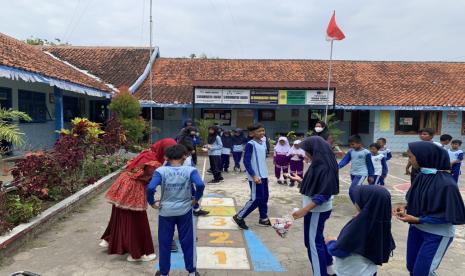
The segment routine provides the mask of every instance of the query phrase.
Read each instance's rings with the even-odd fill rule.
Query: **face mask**
[[[421,173],[426,174],[436,174],[438,170],[434,168],[420,168]]]
[[[325,128],[319,127],[315,127],[314,130],[318,133],[322,132],[324,129]]]

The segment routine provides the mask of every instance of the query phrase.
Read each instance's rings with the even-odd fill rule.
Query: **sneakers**
[[[220,180],[216,180],[214,179],[206,183],[209,184],[217,184],[221,182]]]
[[[193,213],[194,216],[205,216],[209,214],[211,212],[204,210],[201,209],[197,211],[194,210]]]
[[[267,219],[259,219],[258,226],[267,227],[272,226],[270,221],[269,218],[265,218]]]
[[[237,214],[233,216],[233,219],[235,223],[239,226],[239,228],[246,230],[250,229],[249,228],[246,224],[244,219],[239,218]]]
[[[178,250],[177,244],[176,244],[175,240],[173,240],[171,246],[171,252],[177,252]]]
[[[224,178],[222,176],[218,179],[220,182],[224,181]]]
[[[104,248],[108,248],[109,247],[109,243],[105,240],[103,238],[99,244],[100,247]]]
[[[290,182],[289,186],[292,187],[296,186],[294,185],[296,184],[292,181],[293,182]]]
[[[144,255],[139,258],[140,259],[135,259],[129,254],[127,258],[127,261],[130,262],[146,262],[155,260],[157,256],[156,254]]]
[[[224,168],[223,170],[226,174],[227,173],[229,172],[228,169],[228,168]]]
[[[280,179],[279,181],[278,179],[277,184],[282,185],[283,185],[283,183]]]

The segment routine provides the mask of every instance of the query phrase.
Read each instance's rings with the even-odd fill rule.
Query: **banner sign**
[[[212,103],[221,104],[222,102],[223,96],[222,89],[195,89],[195,103]]]
[[[280,90],[279,93],[279,104],[281,104],[302,105],[306,103],[306,92],[308,91],[302,90]]]
[[[329,90],[329,94],[327,90],[307,90],[306,100],[306,104],[309,105],[326,105],[326,104],[330,105],[330,106],[334,104],[334,90]],[[329,100],[328,98],[329,95]]]
[[[278,90],[251,90],[250,95],[250,103],[253,104],[278,104]]]
[[[250,90],[223,90],[223,104],[249,104],[250,102]]]

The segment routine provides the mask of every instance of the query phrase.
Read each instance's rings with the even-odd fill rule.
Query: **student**
[[[283,176],[288,174],[289,166],[289,159],[288,155],[287,155],[290,149],[290,146],[287,138],[282,136],[278,138],[278,142],[275,147],[274,150],[274,157],[273,161],[275,169],[275,176],[277,179],[277,183],[281,185],[287,185],[287,181],[285,177],[283,177],[285,182],[281,181],[281,171],[283,172]]]
[[[185,127],[183,133],[178,137],[177,142],[180,143],[184,141],[191,143],[194,147],[194,150],[191,156],[192,156],[192,162],[196,167],[197,163],[197,149],[196,147],[200,144],[200,140],[197,134],[197,131],[195,127],[191,126],[189,127]]]
[[[160,162],[155,161],[155,154],[150,150],[144,150],[129,162],[128,165],[112,185],[105,195],[108,202],[112,204],[112,208],[110,220],[106,229],[101,238],[102,240],[99,245],[107,249],[108,254],[124,254],[128,253],[127,261],[131,262],[138,261],[150,261],[156,258],[148,219],[146,211],[147,208],[145,191],[155,169],[161,166]]]
[[[304,176],[303,179],[295,174],[290,176],[291,180],[301,182],[300,192],[303,199],[303,207],[292,214],[295,220],[304,217],[304,241],[312,268],[313,275],[318,276],[334,275],[334,271],[332,259],[327,250],[323,234],[326,220],[329,218],[332,211],[332,206],[333,196],[339,193],[339,185],[338,166],[333,152],[330,146],[322,137],[316,136],[311,136],[303,141],[300,145],[305,152],[307,161],[311,159],[311,164]]]
[[[429,142],[421,141],[410,143],[407,153],[412,166],[419,168],[420,172],[414,181],[406,195],[407,202],[405,207],[395,207],[393,212],[399,220],[410,223],[407,242],[407,268],[411,275],[419,276],[434,275],[447,249],[451,243],[455,234],[455,225],[465,224],[465,207],[457,185],[449,172],[450,168],[449,156],[445,150]]]
[[[208,182],[212,184],[219,183],[224,180],[221,174],[222,168],[222,162],[221,158],[223,145],[221,139],[219,135],[219,129],[216,125],[208,127],[208,135],[206,148],[208,149],[208,154],[211,168],[214,179]]]
[[[160,269],[155,275],[168,275],[170,270],[170,248],[176,226],[178,231],[184,258],[185,267],[191,276],[195,275],[199,275],[196,271],[196,249],[195,245],[196,241],[195,229],[193,224],[192,205],[200,200],[203,194],[204,184],[196,168],[189,166],[182,166],[187,156],[187,150],[182,144],[169,147],[166,151],[166,158],[170,165],[157,168],[147,189],[147,201],[153,208],[157,208],[155,204],[154,196],[157,186],[161,186],[161,199],[159,209],[158,236],[160,260],[159,264]],[[192,183],[194,183],[196,188],[195,198],[192,200]]]
[[[239,172],[241,171],[240,163],[244,149],[244,146],[247,142],[247,140],[243,133],[242,129],[238,128],[236,129],[235,129],[233,134],[232,137],[232,144],[233,146],[232,153],[234,161],[234,171]]]
[[[229,169],[230,163],[230,157],[233,145],[232,142],[231,132],[228,130],[224,130],[221,137],[223,147],[222,149],[222,153],[221,157],[222,161],[222,167],[223,171],[227,173]]]
[[[421,128],[419,132],[419,137],[421,141],[425,141],[434,143],[434,144],[439,146],[441,147],[443,146],[439,143],[433,141],[434,135],[434,130],[430,128]],[[408,161],[405,174],[410,176],[411,182],[412,184],[419,171],[419,170],[411,165],[410,161]]]
[[[451,172],[452,176],[457,184],[458,184],[458,180],[461,173],[461,162],[463,161],[463,157],[464,155],[463,151],[459,149],[463,141],[459,140],[452,140],[451,145],[451,149],[448,150],[451,166]]]
[[[374,171],[372,172],[375,174],[371,175],[371,179],[370,184],[379,185],[383,185],[384,187],[384,179],[386,178],[388,171],[386,160],[383,154],[379,153],[380,145],[376,143],[374,143],[369,146],[369,148],[371,155],[371,159],[373,166]]]
[[[192,154],[194,151],[194,146],[188,141],[184,140],[177,144],[180,144],[186,147],[187,151],[186,158],[183,164],[183,166],[188,166],[195,167],[195,164],[193,163]],[[204,210],[202,210],[200,206],[200,202],[196,202],[193,206],[193,215],[196,216],[205,216],[209,214],[211,212]],[[196,190],[195,189],[195,185],[193,185],[192,188],[192,195],[194,198]]]
[[[287,156],[288,156],[290,164],[290,173],[292,174],[296,174],[300,177],[303,178],[304,163],[305,155],[305,151],[300,148],[300,146],[301,140],[298,140],[294,141],[293,145],[288,152]],[[294,181],[291,180],[290,185],[292,188],[294,185]]]
[[[327,239],[327,246],[329,254],[336,258],[335,271],[338,276],[372,276],[377,274],[377,266],[388,262],[390,256],[395,247],[395,243],[391,231],[391,198],[390,194],[384,187],[376,186],[357,186],[354,190],[355,206],[358,212],[342,229],[337,240],[332,238]]]
[[[387,141],[386,139],[381,137],[377,139],[376,143],[380,145],[380,148],[379,153],[383,154],[385,158],[386,161],[388,161],[392,158],[392,154],[390,149],[386,146]]]
[[[369,175],[374,175],[374,170],[373,165],[371,159],[371,155],[369,151],[363,147],[362,141],[359,135],[353,135],[349,137],[349,144],[351,148],[344,157],[339,163],[338,167],[340,169],[347,165],[351,161],[351,167],[350,171],[351,179],[351,184],[349,190],[349,196],[352,202],[354,202],[353,193],[353,189],[358,185],[362,185]],[[371,182],[371,179],[368,181]]]
[[[251,198],[239,212],[233,216],[233,219],[238,226],[246,231],[248,228],[244,219],[253,211],[258,207],[260,215],[258,226],[271,226],[271,223],[268,217],[268,207],[267,205],[269,196],[268,183],[268,174],[266,158],[266,144],[263,140],[265,130],[262,124],[255,124],[248,127],[249,135],[254,138],[246,144],[243,162],[247,172],[249,184],[251,191]]]
[[[440,136],[440,143],[442,148],[446,148],[450,143],[452,139],[452,136],[448,134],[444,134]]]

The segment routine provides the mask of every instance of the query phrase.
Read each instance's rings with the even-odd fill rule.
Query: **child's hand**
[[[300,209],[292,213],[292,215],[294,219],[298,219],[303,217],[308,213],[307,209],[303,208]]]
[[[336,241],[338,239],[336,237],[328,236],[330,237],[326,237],[325,240],[325,244],[327,244],[332,241]]]
[[[291,181],[295,181],[300,183],[302,182],[302,178],[296,174],[289,174],[288,177]]]
[[[401,220],[401,221],[413,224],[419,224],[420,222],[419,218],[415,217],[411,215],[405,214],[399,214],[397,217],[397,219]]]
[[[405,175],[411,175],[411,173],[409,169],[407,169],[406,168]]]
[[[154,209],[159,209],[159,202],[156,201],[150,206]]]
[[[368,177],[368,183],[372,184],[374,181],[374,177]]]
[[[253,180],[255,184],[261,184],[261,178],[257,176],[253,176]]]

